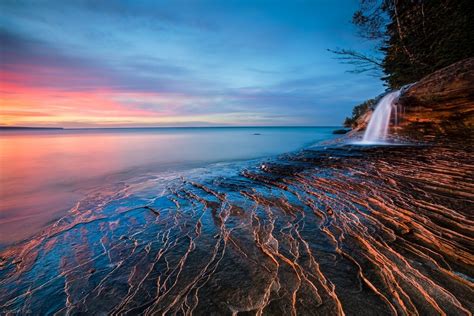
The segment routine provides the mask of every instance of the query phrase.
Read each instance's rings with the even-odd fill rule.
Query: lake
[[[333,127],[220,127],[216,128],[144,128],[110,129],[22,130],[0,132],[0,245],[4,246],[27,238],[70,210],[81,199],[88,194],[99,191],[113,193],[117,184],[145,175],[154,174],[182,174],[192,169],[205,167],[215,163],[231,162],[262,158],[300,149],[318,142],[333,138]]]

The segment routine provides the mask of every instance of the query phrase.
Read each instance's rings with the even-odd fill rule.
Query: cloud
[[[150,57],[138,57],[126,60],[119,66],[115,67],[108,62],[84,57],[65,54],[58,49],[46,43],[23,36],[4,29],[0,29],[0,40],[3,44],[0,53],[1,61],[2,81],[7,82],[51,89],[80,91],[101,89],[152,92],[178,92],[192,88],[191,81],[182,79],[190,77],[191,72],[184,67],[172,65],[164,60]]]
[[[2,14],[0,21],[0,91],[10,122],[21,121],[71,125],[84,124],[134,124],[167,124],[185,122],[246,125],[275,124],[334,125],[350,112],[352,106],[380,92],[381,84],[373,79],[362,79],[344,73],[344,68],[328,57],[326,47],[345,46],[341,39],[353,39],[342,24],[352,10],[345,7],[339,11],[332,2],[318,3],[316,12],[313,3],[281,3],[272,7],[264,2],[179,2],[167,3],[140,1],[129,2],[77,1],[45,1],[39,2],[5,1],[0,3]]]

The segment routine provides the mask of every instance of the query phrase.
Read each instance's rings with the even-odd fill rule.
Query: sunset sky
[[[350,23],[351,16],[357,6],[357,1],[225,1],[19,1],[1,0],[0,5],[0,61],[1,125],[84,127],[151,126],[271,125],[340,125],[345,116],[350,115],[353,106],[382,92],[384,87],[377,78],[346,73],[350,66],[340,64],[327,49],[337,47],[365,49],[370,46],[359,38]]]

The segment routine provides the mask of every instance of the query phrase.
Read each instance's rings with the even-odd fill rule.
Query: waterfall
[[[386,95],[379,101],[374,111],[364,134],[362,143],[368,143],[366,144],[384,142],[387,136],[392,110],[394,108],[397,110],[394,103],[400,95],[400,91],[398,90]]]

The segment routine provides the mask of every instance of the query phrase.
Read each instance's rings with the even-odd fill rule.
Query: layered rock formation
[[[407,88],[402,93],[398,101],[396,120],[394,115],[392,119],[392,133],[414,139],[430,139],[442,137],[450,137],[463,138],[472,141],[474,137],[474,58],[469,58],[446,67],[429,75]],[[353,130],[357,132],[365,129],[371,117],[372,110],[357,119],[357,125]]]
[[[145,181],[134,179],[109,192],[103,189],[82,200],[65,216],[31,239],[0,251],[0,314],[16,314],[207,315],[471,315],[474,308],[474,224],[472,214],[474,207],[474,180],[473,147],[463,140],[416,146],[362,146],[346,145],[311,148],[238,169],[228,168],[208,177],[186,179],[172,184],[166,191],[158,190],[162,177],[150,177]],[[431,126],[430,132],[421,135],[467,134],[472,123],[472,60],[467,60],[429,76],[410,88],[399,101],[405,114],[398,133],[416,130],[420,123]],[[446,126],[457,117],[464,127]]]
[[[364,130],[367,126],[369,122],[373,112],[372,110],[369,111],[359,117],[356,121],[356,125],[353,129],[352,132],[358,132]]]
[[[446,145],[373,147],[352,145],[310,149],[266,161],[257,168],[247,168],[235,174],[180,182],[163,193],[156,189],[159,177],[143,183],[134,181],[111,195],[101,192],[82,200],[68,215],[54,223],[33,239],[0,251],[0,314],[41,314],[70,315],[93,314],[130,315],[443,315],[471,315],[474,308],[474,225],[471,212],[474,206],[472,148],[450,142]]]
[[[461,136],[472,138],[474,123],[474,58],[469,58],[442,69],[422,79],[413,85],[403,93],[399,100],[399,105],[401,105],[402,119],[399,131],[404,134],[410,134],[414,137],[419,137],[423,135],[429,137],[444,135],[457,136]]]

